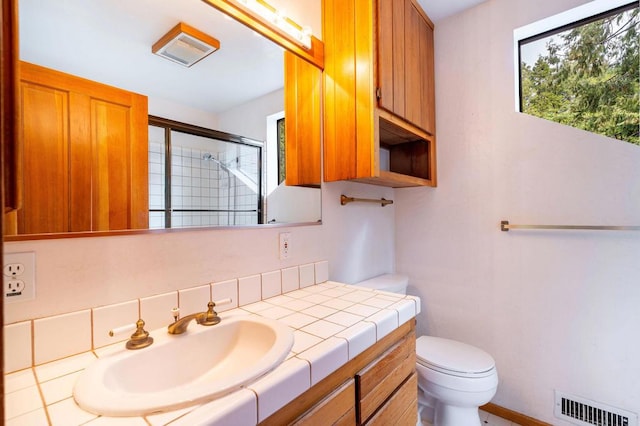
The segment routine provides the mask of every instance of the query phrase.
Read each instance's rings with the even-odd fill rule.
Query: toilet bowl
[[[494,360],[489,354],[474,346],[453,340],[430,336],[421,336],[416,339],[416,371],[418,375],[418,396],[419,416],[436,426],[481,426],[478,408],[491,400],[497,391],[498,375]],[[355,285],[402,294],[406,294],[408,277],[398,274],[386,274],[355,284]]]

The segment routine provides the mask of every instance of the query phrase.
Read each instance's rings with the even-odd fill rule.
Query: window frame
[[[603,17],[626,9],[633,5],[637,8],[638,0],[595,0],[585,4],[537,21],[527,25],[514,29],[513,33],[514,63],[514,82],[515,108],[516,112],[522,113],[522,84],[521,63],[520,46],[524,43],[543,38],[559,32],[595,21]]]

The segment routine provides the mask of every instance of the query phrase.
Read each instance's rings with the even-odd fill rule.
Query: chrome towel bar
[[[579,225],[520,225],[510,224],[509,221],[503,220],[501,223],[501,231],[507,232],[511,229],[534,229],[557,230],[610,230],[633,231],[640,231],[640,226],[601,226]]]
[[[393,200],[387,200],[383,198],[379,199],[370,199],[360,198],[348,197],[344,195],[341,195],[340,199],[341,205],[345,205],[351,202],[365,202],[376,203],[381,204],[382,208],[388,204],[393,204]]]

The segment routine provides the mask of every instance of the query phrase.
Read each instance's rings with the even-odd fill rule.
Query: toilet
[[[481,426],[478,407],[489,402],[497,392],[498,376],[494,359],[486,352],[471,345],[448,339],[430,336],[421,336],[416,339],[416,370],[418,377],[418,386],[419,426],[422,418],[435,426]],[[402,294],[406,294],[409,277],[399,274],[384,274],[353,285]]]

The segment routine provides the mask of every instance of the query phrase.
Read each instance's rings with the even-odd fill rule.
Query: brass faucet
[[[208,310],[205,312],[196,313],[179,318],[175,317],[175,322],[168,326],[168,334],[181,334],[185,332],[190,322],[195,319],[198,324],[206,326],[211,326],[219,323],[221,319],[214,310],[215,303],[211,301],[208,304]]]

